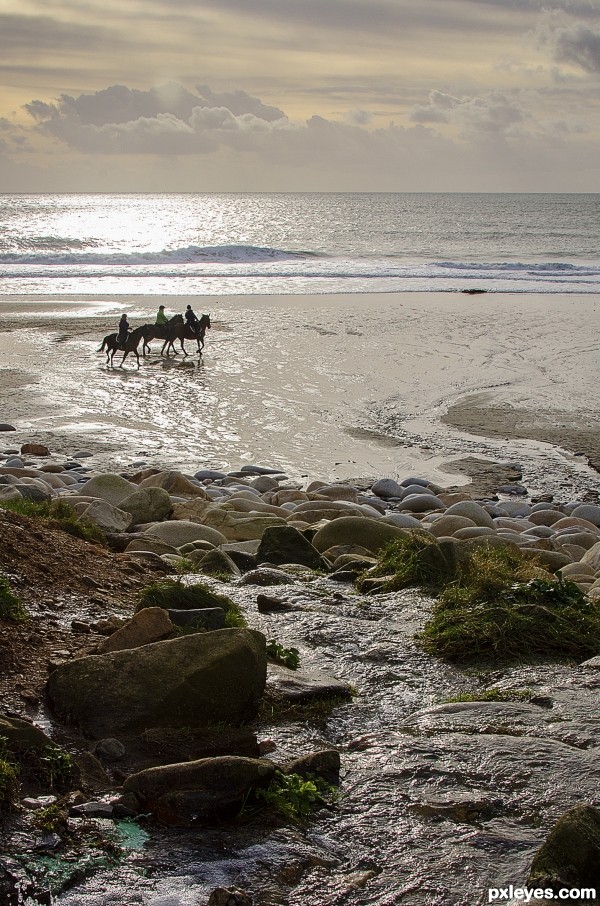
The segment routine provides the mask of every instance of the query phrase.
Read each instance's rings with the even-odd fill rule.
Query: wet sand
[[[203,466],[235,468],[247,461],[275,465],[295,477],[306,475],[335,479],[421,474],[446,486],[467,481],[455,469],[464,458],[521,463],[525,479],[539,487],[552,475],[557,487],[600,488],[597,474],[586,463],[600,464],[600,425],[596,378],[600,354],[598,297],[518,294],[405,293],[304,296],[128,297],[4,297],[0,302],[3,331],[0,340],[0,421],[14,424],[18,432],[4,435],[1,449],[35,438],[64,453],[85,448],[97,454],[97,467],[124,467],[139,459],[192,470]],[[213,326],[202,359],[194,354],[161,359],[158,341],[139,370],[129,358],[123,368],[110,369],[97,349],[104,334],[114,331],[121,311],[127,311],[132,326],[152,321],[161,301],[172,314],[192,304],[197,313],[210,312]]]

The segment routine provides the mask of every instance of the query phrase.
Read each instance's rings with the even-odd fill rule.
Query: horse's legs
[[[164,353],[165,349],[165,346],[166,348],[169,341],[166,339],[161,350],[161,357]]]
[[[183,338],[180,338],[180,342],[182,351],[185,357],[189,355],[185,349],[184,342]]]

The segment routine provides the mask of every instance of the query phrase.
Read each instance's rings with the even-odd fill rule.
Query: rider
[[[120,320],[118,327],[118,332],[117,341],[119,345],[123,345],[127,338],[128,334],[130,330],[130,326],[127,320],[127,315],[123,313]]]
[[[200,322],[191,307],[191,305],[187,305],[185,316],[185,320],[187,324],[192,330],[195,333],[197,333],[198,327]]]
[[[162,326],[168,323],[169,319],[167,317],[165,313],[165,306],[160,304],[156,317],[156,325]]]

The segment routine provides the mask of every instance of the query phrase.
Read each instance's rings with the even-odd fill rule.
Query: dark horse
[[[118,333],[113,333],[105,337],[98,352],[104,352],[106,348],[107,364],[113,365],[114,356],[117,351],[123,351],[124,355],[119,366],[120,368],[131,351],[136,355],[138,369],[140,364],[138,349],[139,344],[142,339],[146,340],[148,329],[148,325],[144,325],[131,331],[124,342],[120,344],[118,341]]]
[[[144,347],[149,349],[149,341],[156,338],[165,340],[161,352],[162,356],[167,349],[166,355],[171,348],[174,354],[178,354],[174,347],[174,341],[179,340],[183,354],[188,355],[184,345],[184,339],[196,339],[198,352],[201,356],[206,330],[211,328],[210,315],[203,314],[196,325],[196,329],[185,323],[181,314],[177,314],[164,325],[148,325],[148,333],[144,342]]]

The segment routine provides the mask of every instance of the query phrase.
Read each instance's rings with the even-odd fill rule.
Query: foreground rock
[[[85,657],[62,664],[50,676],[47,686],[48,697],[56,714],[66,721],[75,723],[87,734],[97,738],[115,735],[122,731],[144,730],[150,727],[204,726],[212,722],[239,723],[255,715],[266,680],[266,645],[264,636],[256,631],[236,628],[186,636],[127,650]]]
[[[123,785],[123,796],[135,795],[140,811],[151,812],[154,819],[169,825],[189,826],[199,822],[221,820],[232,817],[238,812],[250,790],[257,787],[266,787],[274,776],[276,768],[273,762],[263,759],[255,759],[231,756],[226,756],[151,768],[130,776]]]
[[[557,895],[562,888],[589,887],[600,890],[600,810],[588,804],[580,804],[562,816],[552,829],[547,839],[534,857],[527,883],[531,887],[549,888]]]

